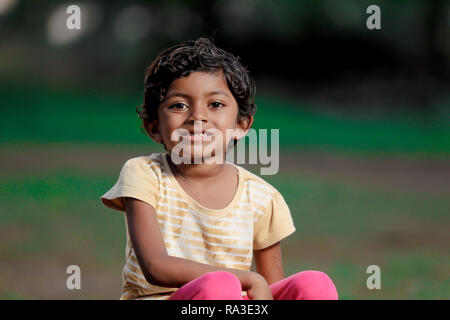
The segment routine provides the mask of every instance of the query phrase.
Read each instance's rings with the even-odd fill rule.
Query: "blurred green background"
[[[445,1],[252,1],[113,1],[41,2],[0,0],[0,299],[117,299],[120,294],[126,240],[123,214],[102,207],[99,199],[116,181],[122,165],[128,158],[163,151],[141,132],[135,108],[142,103],[144,71],[159,51],[182,40],[214,35],[216,44],[240,56],[255,77],[258,109],[254,124],[255,129],[280,128],[280,172],[275,176],[262,176],[282,193],[291,209],[297,232],[282,242],[286,275],[309,269],[325,271],[335,282],[341,299],[449,299],[450,152],[450,97],[449,93],[450,39],[450,5]],[[65,10],[69,4],[79,4],[82,14],[82,30],[67,30]],[[66,289],[66,268],[73,264],[81,267],[82,290]],[[381,9],[381,30],[367,30],[366,7],[376,3]],[[366,286],[368,265],[378,265],[381,269],[381,290],[369,290]],[[259,174],[258,165],[247,165],[248,169]]]

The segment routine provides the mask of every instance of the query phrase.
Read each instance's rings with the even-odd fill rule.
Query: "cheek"
[[[217,120],[221,128],[231,128],[229,129],[235,128],[237,123],[238,117],[238,107],[236,106],[233,108],[229,108],[226,113],[220,116]]]
[[[160,131],[162,138],[168,146],[169,145],[173,145],[177,143],[177,141],[172,141],[172,139],[171,138],[175,131],[176,130],[182,126],[183,122],[184,121],[176,121],[176,119],[170,118],[171,119],[166,119],[161,125]]]

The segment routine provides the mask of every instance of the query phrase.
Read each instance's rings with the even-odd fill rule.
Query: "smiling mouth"
[[[209,137],[214,135],[214,134],[213,130],[209,129],[201,129],[195,130],[190,129],[187,133],[186,131],[180,134],[183,136],[194,137]]]
[[[184,135],[183,138],[189,141],[210,141],[213,134],[206,132],[202,133],[191,133],[188,135]]]

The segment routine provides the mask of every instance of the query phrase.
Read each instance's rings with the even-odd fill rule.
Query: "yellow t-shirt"
[[[218,210],[204,207],[188,195],[177,182],[167,161],[167,152],[131,158],[124,164],[116,184],[100,198],[103,204],[109,208],[121,211],[126,211],[122,197],[132,197],[150,204],[155,210],[162,235],[169,255],[221,267],[245,270],[250,270],[253,250],[266,248],[293,233],[295,229],[289,209],[282,195],[272,186],[261,178],[242,167],[229,163],[237,168],[239,173],[237,190],[232,201],[225,208]],[[154,285],[146,280],[140,267],[131,243],[127,228],[126,262],[122,274],[123,285],[121,299],[166,299],[178,288],[167,288]]]

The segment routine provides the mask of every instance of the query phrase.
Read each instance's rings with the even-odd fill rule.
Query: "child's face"
[[[158,119],[147,125],[147,129],[154,141],[164,143],[166,150],[170,152],[179,141],[171,141],[172,132],[178,129],[187,129],[193,136],[194,125],[202,131],[206,130],[220,132],[223,139],[215,139],[217,135],[209,141],[203,140],[199,137],[189,139],[201,139],[195,143],[196,148],[201,146],[202,150],[208,149],[207,146],[212,147],[211,143],[216,144],[221,144],[224,151],[230,140],[242,138],[251,126],[254,117],[249,116],[238,122],[238,104],[230,91],[221,70],[215,73],[197,72],[192,72],[189,76],[175,79],[168,88],[165,98],[158,108]],[[194,151],[194,141],[191,142],[191,155]],[[234,130],[230,136],[230,129]]]

